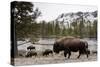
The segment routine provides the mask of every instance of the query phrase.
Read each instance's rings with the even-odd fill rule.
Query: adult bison
[[[79,58],[82,53],[85,53],[88,59],[88,43],[85,41],[80,40],[79,38],[71,37],[63,37],[65,38],[61,38],[56,41],[53,46],[53,50],[55,53],[59,53],[60,51],[64,51],[64,56],[65,58],[68,53],[68,57],[69,59],[71,55],[71,51],[74,52],[80,51],[79,52],[79,56],[76,58]]]

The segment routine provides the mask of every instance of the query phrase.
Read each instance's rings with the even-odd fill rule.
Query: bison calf
[[[27,49],[28,50],[32,51],[30,50],[34,49],[36,48],[34,46],[28,46]]]
[[[53,56],[53,51],[49,49],[47,49],[43,52],[43,56],[46,56],[50,54],[50,52]]]
[[[29,51],[26,55],[25,57],[28,57],[37,56],[37,53],[34,51]]]

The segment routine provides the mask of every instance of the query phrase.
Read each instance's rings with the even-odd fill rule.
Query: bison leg
[[[88,57],[88,52],[87,54],[87,59]]]
[[[37,55],[38,54],[35,54],[35,58]]]
[[[67,53],[69,54],[68,57],[69,59],[71,54],[70,51],[67,49],[65,49],[64,52],[64,57],[66,57]]]
[[[64,53],[64,57],[66,57],[67,52],[65,50]]]
[[[51,52],[52,57],[53,56],[53,52]]]
[[[81,54],[81,51],[79,51],[79,56],[76,58],[80,58]]]
[[[64,51],[64,56],[66,57],[67,52],[68,54],[68,58],[70,58],[71,54],[70,49],[66,48]]]
[[[48,54],[45,55],[48,56]]]
[[[68,52],[68,58],[70,58],[71,54],[71,52]]]
[[[78,55],[80,56],[76,57],[79,59],[81,54]]]
[[[86,55],[88,59],[89,50],[86,50]]]

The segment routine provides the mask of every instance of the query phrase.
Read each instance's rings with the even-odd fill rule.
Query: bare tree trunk
[[[14,10],[13,9],[15,4],[13,3],[11,3],[11,64],[14,65],[14,58],[18,56],[17,41],[16,34],[15,35],[16,31],[15,33],[15,28],[14,15]]]

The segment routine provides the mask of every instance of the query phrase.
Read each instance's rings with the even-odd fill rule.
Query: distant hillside
[[[93,11],[95,12],[83,12],[69,13],[63,13],[57,17],[56,21],[63,22],[70,22],[68,23],[75,22],[77,19],[79,21],[83,18],[86,23],[87,21],[94,22],[92,21],[97,20],[97,11]]]

